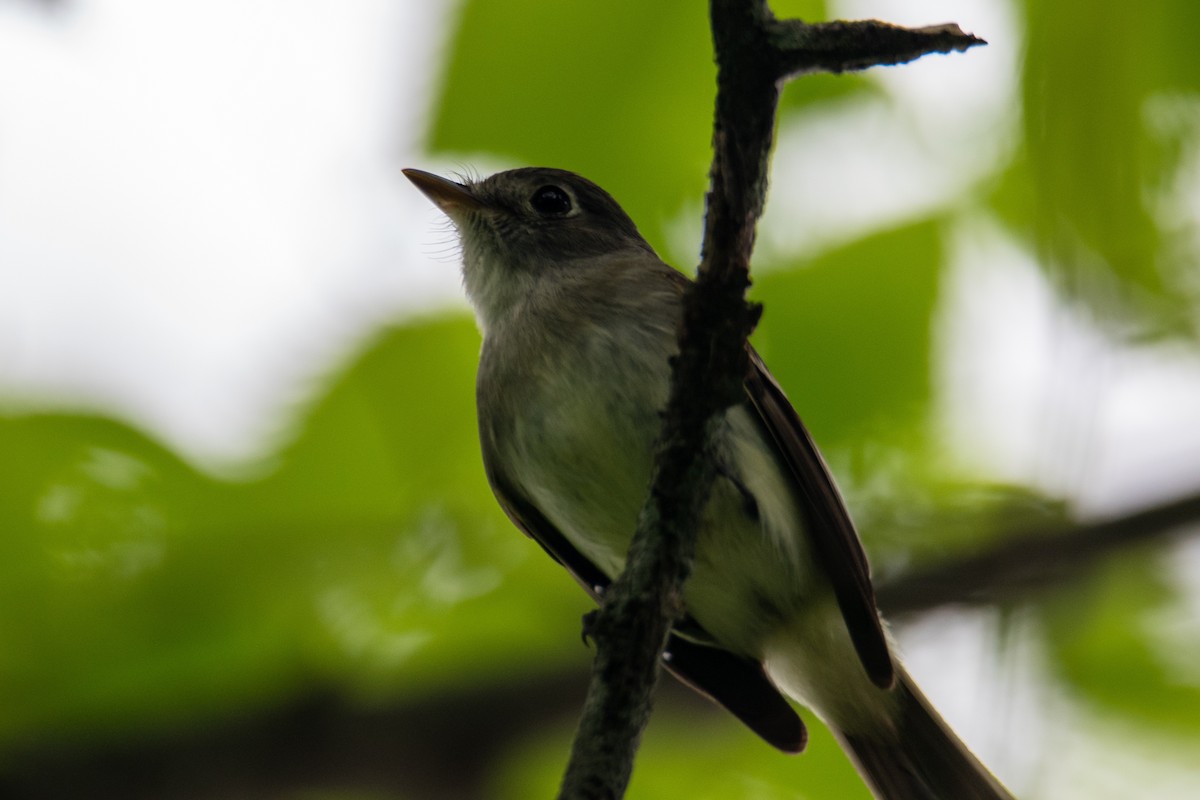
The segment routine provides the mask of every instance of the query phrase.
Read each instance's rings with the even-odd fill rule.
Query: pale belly
[[[684,588],[686,610],[724,647],[759,658],[765,639],[786,622],[818,586],[814,585],[798,509],[787,480],[761,440],[747,410],[739,408],[730,412],[719,449],[722,463],[707,504],[698,538],[692,577]],[[619,574],[649,488],[651,450],[659,421],[658,415],[636,413],[597,392],[573,406],[561,405],[535,421],[527,416],[516,431],[515,453],[528,468],[522,488],[576,548],[612,578]]]

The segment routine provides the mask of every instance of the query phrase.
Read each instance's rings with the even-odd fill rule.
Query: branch
[[[700,515],[714,476],[709,429],[722,412],[739,400],[745,365],[744,342],[758,315],[744,301],[755,222],[762,209],[777,90],[756,68],[737,73],[738,50],[723,44],[722,33],[750,41],[763,39],[763,28],[754,26],[753,9],[766,9],[762,3],[747,3],[730,26],[718,24],[733,4],[716,1],[711,7],[719,70],[712,187],[709,193],[704,252],[698,280],[687,292],[680,332],[680,352],[673,365],[672,388],[657,448],[651,488],[620,579],[613,584],[593,627],[597,650],[589,692],[559,796],[565,800],[605,800],[624,796],[641,733],[648,721],[659,660],[669,627],[681,610],[682,588],[690,572]],[[747,89],[745,103],[750,113],[743,128],[729,115],[734,85]]]
[[[710,18],[718,69],[713,151],[702,258],[697,280],[686,293],[679,335],[679,354],[673,362],[671,391],[657,447],[651,487],[627,556],[625,569],[588,625],[597,649],[589,691],[560,792],[560,800],[614,800],[625,794],[641,734],[649,718],[659,660],[670,626],[681,610],[682,588],[690,572],[698,524],[714,475],[711,431],[728,407],[742,401],[747,363],[746,341],[762,310],[744,301],[756,223],[763,209],[780,83],[789,76],[815,69],[849,69],[913,59],[926,52],[970,47],[945,43],[955,34],[949,27],[912,32],[879,23],[834,23],[816,26],[776,20],[764,0],[710,0]]]
[[[962,31],[958,25],[953,23],[917,28],[907,28],[875,20],[849,22],[838,21],[808,25],[797,20],[775,21],[771,29],[772,42],[779,54],[780,70],[783,75],[794,76],[810,72],[823,71],[838,73],[878,66],[901,64],[931,53],[961,52],[973,47],[986,44],[985,40]]]
[[[1097,561],[1112,556],[1118,551],[1168,537],[1197,532],[1200,521],[1200,497],[1199,493],[1158,506],[1134,512],[1128,515],[1071,527],[1046,529],[1006,536],[989,548],[973,555],[907,573],[893,582],[878,587],[877,595],[880,606],[891,617],[922,612],[946,604],[981,605],[1017,598],[1091,569]]]

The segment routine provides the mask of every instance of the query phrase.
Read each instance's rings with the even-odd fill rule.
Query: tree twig
[[[702,258],[697,281],[685,297],[679,353],[673,364],[672,388],[657,448],[650,494],[641,512],[622,576],[613,585],[589,628],[597,647],[589,691],[559,796],[563,800],[609,800],[624,796],[640,736],[649,717],[659,658],[670,626],[681,610],[680,595],[691,568],[695,530],[713,478],[710,429],[722,412],[742,399],[746,360],[745,342],[761,311],[744,300],[756,224],[763,207],[780,81],[801,72],[822,69],[842,70],[909,60],[927,52],[966,48],[981,41],[954,43],[956,25],[910,32],[880,23],[833,23],[822,26],[777,21],[764,0],[710,0],[710,16],[718,73],[712,164]]]
[[[774,21],[769,32],[778,54],[781,73],[790,76],[819,71],[838,73],[878,66],[901,64],[932,53],[962,52],[974,46],[985,45],[986,41],[972,34],[964,33],[958,25],[953,23],[917,28],[907,28],[875,20],[846,22],[838,21],[808,25],[797,20]]]

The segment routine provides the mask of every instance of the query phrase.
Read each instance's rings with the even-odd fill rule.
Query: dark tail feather
[[[882,800],[1015,800],[1012,796],[967,749],[935,711],[905,672],[901,671],[895,688],[900,704],[896,717],[896,737],[884,739],[857,735],[837,734],[876,796]]]

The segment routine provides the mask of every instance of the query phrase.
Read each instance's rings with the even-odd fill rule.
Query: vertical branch
[[[636,750],[649,715],[658,662],[671,623],[680,613],[682,588],[690,572],[696,531],[714,475],[709,428],[723,411],[740,399],[746,364],[745,340],[758,316],[743,301],[756,220],[761,212],[766,184],[766,166],[777,94],[773,80],[764,80],[760,73],[738,74],[739,56],[761,43],[762,31],[755,18],[768,13],[762,1],[747,4],[725,1],[712,3],[712,17],[719,72],[712,183],[709,196],[703,261],[698,280],[685,295],[679,354],[674,363],[671,392],[657,449],[650,494],[642,511],[621,578],[613,584],[591,629],[597,649],[588,695],[559,798],[574,800],[607,800],[625,795]],[[733,115],[745,103],[754,109],[754,124],[745,128],[735,125]],[[748,179],[757,188],[749,194],[739,188]]]
[[[677,359],[673,361],[671,391],[657,447],[650,493],[640,515],[623,571],[589,625],[597,650],[588,694],[559,796],[560,800],[615,800],[625,794],[642,731],[648,720],[659,661],[670,626],[681,611],[682,588],[690,572],[697,528],[714,476],[711,430],[727,408],[741,401],[747,364],[746,338],[758,320],[760,309],[744,302],[756,224],[763,209],[780,80],[804,71],[858,69],[877,63],[897,63],[939,49],[958,26],[912,31],[874,22],[809,26],[797,20],[777,22],[764,0],[710,0],[710,15],[718,72],[713,148],[702,257],[697,280],[685,295]],[[954,47],[971,46],[955,39]]]

